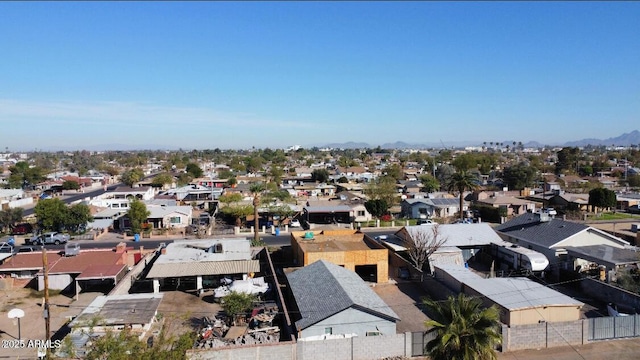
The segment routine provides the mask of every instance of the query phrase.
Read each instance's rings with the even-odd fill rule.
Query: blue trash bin
[[[7,242],[9,245],[14,246],[15,246],[15,239],[13,237],[9,237],[8,241]]]
[[[275,236],[279,236],[280,234],[280,230],[279,228],[275,228]]]
[[[135,235],[134,233],[134,242],[139,242],[140,240],[140,234],[136,233]]]

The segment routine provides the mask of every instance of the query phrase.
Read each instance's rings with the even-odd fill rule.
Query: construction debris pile
[[[275,343],[279,341],[280,335],[280,330],[278,326],[274,326],[273,322],[279,312],[276,303],[268,302],[254,308],[248,322],[241,326],[229,326],[225,319],[214,318],[213,321],[207,317],[203,317],[203,328],[199,333],[199,337],[195,346],[202,349],[209,348],[216,348],[228,346],[251,345],[271,343]]]

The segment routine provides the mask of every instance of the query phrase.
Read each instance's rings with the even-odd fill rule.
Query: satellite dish
[[[24,317],[25,314],[23,310],[17,308],[13,308],[15,309],[10,310],[7,315],[8,315],[8,318],[12,319],[19,318],[17,319]]]

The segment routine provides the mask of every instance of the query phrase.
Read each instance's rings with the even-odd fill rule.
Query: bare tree
[[[416,268],[422,270],[424,265],[428,260],[428,258],[446,242],[447,238],[443,237],[439,228],[439,224],[434,224],[432,225],[421,225],[413,228],[408,232],[408,236],[403,239],[404,246],[407,248],[408,255]]]

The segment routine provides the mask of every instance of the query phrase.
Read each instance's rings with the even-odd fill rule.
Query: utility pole
[[[47,344],[50,339],[50,314],[49,309],[48,274],[48,268],[47,253],[46,249],[43,244],[42,249],[43,268],[44,278],[44,307],[43,314],[45,321],[45,329],[46,333],[45,336],[45,340]],[[50,359],[50,347],[46,345],[46,359]]]

